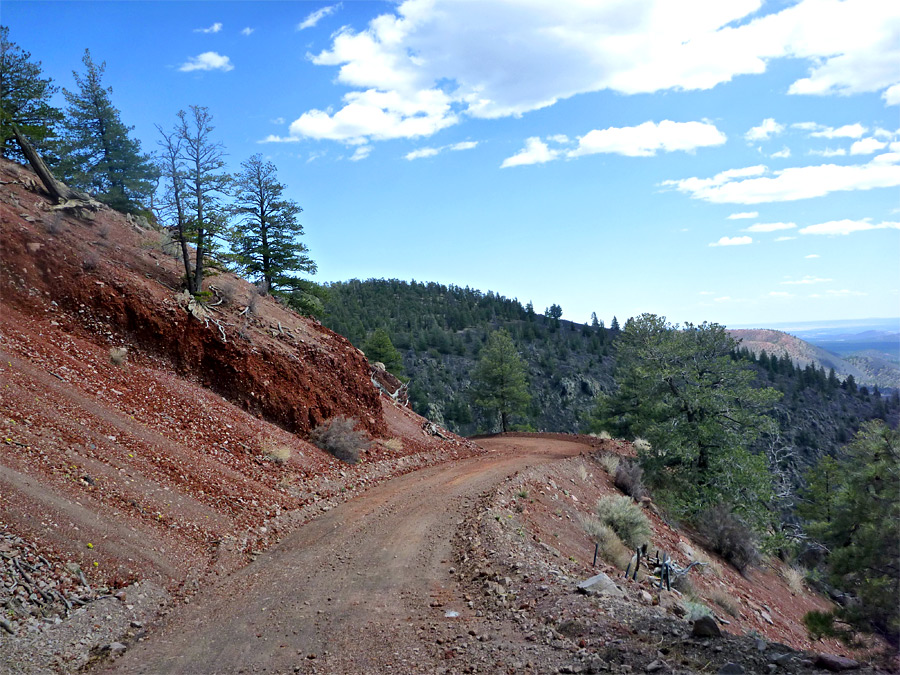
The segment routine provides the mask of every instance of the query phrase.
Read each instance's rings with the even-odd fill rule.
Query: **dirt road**
[[[527,467],[579,454],[586,446],[566,441],[526,438],[497,438],[480,441],[492,453],[425,469],[389,481],[340,506],[300,529],[247,567],[195,597],[193,603],[172,614],[167,624],[131,649],[110,668],[112,672],[140,673],[311,672],[425,672],[439,665],[417,634],[425,622],[446,619],[446,612],[457,611],[463,624],[471,614],[451,574],[451,540],[461,522],[475,513],[478,497],[508,476]]]

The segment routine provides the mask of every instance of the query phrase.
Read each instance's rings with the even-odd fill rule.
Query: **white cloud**
[[[255,29],[248,26],[249,27],[246,27],[240,31],[242,35],[247,36],[251,35],[255,30]]]
[[[826,293],[828,296],[837,297],[855,297],[868,295],[863,292],[853,291],[846,289],[842,289],[840,290],[827,290]]]
[[[564,134],[557,134],[548,137],[548,139],[556,143],[561,144],[569,144],[569,138]]]
[[[805,256],[805,259],[816,259],[820,258],[820,255],[816,254],[810,254]]]
[[[885,90],[882,95],[886,105],[900,105],[900,84],[895,84]]]
[[[830,282],[834,279],[826,278],[820,278],[808,275],[798,280],[789,280],[780,282],[783,285],[810,285]]]
[[[361,145],[355,148],[353,155],[349,158],[351,162],[352,161],[359,161],[368,157],[371,152],[373,148],[371,145]]]
[[[223,28],[223,24],[219,22],[216,22],[207,28],[202,28],[194,29],[194,32],[209,34],[219,33]]]
[[[797,227],[795,223],[774,222],[775,223],[757,223],[745,229],[744,231],[751,232],[769,232],[792,229]]]
[[[191,58],[179,67],[179,71],[184,72],[221,70],[226,72],[233,70],[234,66],[232,65],[228,56],[221,55],[216,52],[210,51]]]
[[[309,14],[302,22],[297,25],[297,30],[303,30],[316,26],[320,20],[330,15],[341,8],[341,2],[335,5],[323,7]]]
[[[745,134],[745,139],[751,142],[767,140],[773,136],[782,133],[785,128],[784,125],[778,123],[772,118],[768,118],[763,120],[760,125],[752,128]]]
[[[478,141],[465,141],[443,146],[437,148],[431,147],[424,147],[405,154],[405,159],[410,160],[435,156],[445,150],[456,151],[461,151],[473,149],[478,145]]]
[[[505,159],[501,165],[501,168],[520,166],[544,163],[557,159],[560,151],[549,148],[547,144],[541,141],[539,137],[531,137],[526,140],[526,147],[514,155]]]
[[[717,146],[725,143],[727,137],[712,124],[707,122],[687,122],[683,123],[664,120],[658,124],[649,121],[634,127],[612,127],[601,130],[594,130],[579,138],[579,146],[566,154],[569,158],[598,153],[613,153],[627,156],[642,157],[653,156],[658,151],[671,152],[680,150],[690,152],[700,147]]]
[[[851,146],[850,151],[850,155],[860,155],[871,154],[886,147],[887,144],[874,138],[870,137],[856,141]]]
[[[278,117],[271,120],[270,120],[272,124],[281,125],[285,124],[285,119],[282,117]]]
[[[672,186],[694,198],[714,203],[753,204],[788,201],[824,196],[832,192],[843,191],[866,190],[883,187],[895,187],[900,185],[900,153],[897,157],[875,158],[867,164],[844,166],[829,164],[815,166],[793,167],[773,172],[772,175],[761,175],[769,172],[766,167],[752,167],[722,172],[711,178],[704,179],[695,177],[684,179],[663,181],[662,186]]]
[[[440,150],[436,148],[428,147],[424,147],[410,152],[405,155],[405,159],[412,161],[416,159],[431,157],[439,154]]]
[[[868,131],[866,127],[858,123],[854,123],[836,128],[824,126],[815,125],[816,130],[812,131],[809,135],[812,137],[832,139],[837,138],[859,138]]]
[[[776,152],[770,155],[770,157],[775,158],[788,158],[791,156],[791,152],[788,147],[784,147],[781,151]]]
[[[761,74],[776,59],[792,59],[809,64],[809,75],[791,84],[791,94],[843,94],[884,91],[900,82],[896,66],[900,53],[896,35],[900,21],[898,4],[879,0],[800,0],[791,6],[761,15],[762,0],[719,2],[712,0],[635,0],[625,3],[483,0],[476,4],[451,0],[405,0],[374,19],[360,32],[346,27],[334,34],[328,48],[310,57],[315,65],[337,67],[337,81],[359,93],[372,91],[414,102],[422,92],[441,92],[449,107],[439,123],[416,128],[432,133],[465,117],[492,118],[525,114],[579,94],[607,90],[627,94],[675,90],[706,90],[745,74]],[[376,115],[373,134],[357,122],[357,136],[378,140],[382,126]],[[311,14],[300,26],[313,25],[325,8]],[[307,111],[332,118],[341,117],[343,108],[335,112]],[[348,94],[342,105],[352,106],[356,101]],[[295,132],[304,134],[303,124]]]
[[[731,237],[723,236],[716,242],[710,243],[709,246],[712,247],[730,246],[747,245],[752,244],[753,240],[751,236],[743,236]]]
[[[350,92],[344,96],[346,105],[334,114],[315,109],[305,113],[290,125],[291,136],[299,139],[303,137],[334,140],[352,144],[359,144],[374,140],[429,136],[441,129],[456,124],[457,118],[451,111],[449,97],[441,90],[435,89],[418,91],[409,96],[403,96],[395,92],[384,92],[371,89],[363,92]]]
[[[805,227],[799,230],[800,234],[809,235],[847,235],[856,232],[883,229],[900,229],[900,222],[882,222],[878,224],[870,223],[870,219],[856,220],[843,219],[843,220],[830,221]]]
[[[747,219],[753,219],[758,217],[759,214],[756,210],[751,212],[740,212],[731,214],[726,218],[730,220]]]
[[[812,155],[826,157],[843,156],[847,155],[847,151],[843,148],[833,149],[827,148],[821,151],[817,150],[810,150],[808,154]]]

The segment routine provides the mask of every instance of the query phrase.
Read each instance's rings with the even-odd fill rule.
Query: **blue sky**
[[[305,241],[319,266],[318,281],[384,277],[453,283],[531,301],[539,311],[556,301],[570,320],[587,321],[593,311],[608,322],[647,311],[665,315],[673,322],[708,320],[733,325],[900,316],[900,4],[880,0],[722,1],[420,0],[401,2],[60,2],[3,0],[2,23],[59,86],[71,88],[85,48],[107,64],[105,80],[123,117],[147,152],[156,148],[157,124],[170,129],[177,111],[193,104],[208,106],[232,168],[257,151],[274,161],[290,195],[304,207]]]

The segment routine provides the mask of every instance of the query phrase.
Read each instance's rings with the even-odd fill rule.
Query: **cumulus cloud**
[[[900,84],[895,84],[885,90],[882,95],[886,105],[900,105]]]
[[[744,212],[732,213],[726,218],[730,220],[749,219],[753,219],[758,217],[759,214],[756,210],[751,212]]]
[[[450,145],[449,148],[452,151],[461,151],[466,150],[473,149],[478,146],[478,141],[464,141],[466,142],[461,142]]]
[[[372,91],[414,102],[423,92],[442,93],[448,106],[439,124],[429,123],[423,128],[431,133],[469,117],[494,118],[525,114],[579,94],[607,90],[627,94],[675,90],[707,90],[741,75],[764,73],[772,60],[789,58],[810,64],[806,76],[790,85],[792,94],[847,94],[861,92],[890,92],[900,81],[896,66],[900,53],[896,35],[900,21],[900,9],[882,0],[804,0],[760,17],[761,0],[737,0],[733,2],[640,0],[624,3],[558,2],[551,0],[457,2],[453,0],[406,0],[371,20],[364,30],[340,29],[327,48],[311,56],[313,64],[337,68],[337,81],[361,94]],[[382,121],[376,116],[372,133],[358,121],[357,137],[381,139]],[[356,102],[351,95],[336,112],[308,111],[335,119]],[[325,8],[311,14],[300,26],[313,25]],[[302,136],[308,129],[302,124],[294,131]]]
[[[455,124],[457,120],[451,109],[449,97],[442,91],[437,89],[423,90],[407,96],[394,92],[387,92],[370,89],[363,92],[350,92],[344,96],[346,105],[335,113],[315,109],[305,113],[290,125],[290,136],[334,140],[352,144],[361,144],[369,141],[429,136],[442,129]]]
[[[851,146],[850,151],[850,155],[860,155],[871,154],[886,147],[886,143],[878,140],[875,138],[870,137],[854,142]]]
[[[753,243],[752,237],[748,236],[742,236],[732,237],[723,236],[717,241],[709,244],[710,247],[733,246],[746,245]]]
[[[514,155],[505,159],[501,164],[501,168],[505,168],[544,163],[557,159],[561,151],[552,149],[538,137],[531,137],[526,140],[526,147]]]
[[[883,222],[876,224],[873,223],[868,219],[856,220],[845,219],[825,222],[805,227],[799,230],[800,234],[807,235],[848,235],[857,232],[884,229],[900,229],[900,222]]]
[[[784,125],[778,123],[772,118],[768,118],[763,120],[761,124],[750,129],[745,135],[745,139],[751,142],[767,140],[773,136],[782,133],[785,129]]]
[[[710,122],[674,122],[667,119],[657,123],[649,121],[634,127],[612,127],[601,130],[594,130],[579,138],[578,147],[566,154],[569,158],[598,153],[612,153],[628,156],[641,157],[654,156],[658,151],[671,152],[680,150],[689,152],[701,147],[717,146],[725,143],[727,137]]]
[[[863,190],[900,185],[900,153],[890,153],[890,157],[878,156],[866,164],[843,166],[831,164],[789,168],[769,173],[767,167],[759,166],[722,172],[711,178],[693,178],[663,181],[662,186],[670,186],[694,198],[714,203],[753,204],[788,201],[824,196],[832,192]]]
[[[834,280],[830,278],[820,278],[808,275],[798,280],[788,280],[780,282],[783,285],[812,285],[822,283],[826,283]]]
[[[225,72],[233,70],[233,66],[228,56],[221,55],[214,51],[210,51],[191,58],[179,67],[179,71],[183,72],[220,70]]]
[[[217,33],[221,31],[223,27],[223,24],[219,22],[216,22],[207,28],[202,28],[194,29],[194,32],[200,33],[211,34]]]
[[[781,151],[776,152],[770,155],[773,158],[788,158],[791,156],[791,152],[788,147],[784,147]]]
[[[242,35],[247,36],[251,35],[254,31],[255,29],[248,26],[249,27],[246,27],[240,31]]]
[[[341,8],[341,3],[338,4],[324,7],[312,12],[301,22],[297,26],[297,30],[304,30],[315,26],[324,18],[332,14],[336,11]]]
[[[773,223],[758,223],[744,229],[747,232],[761,232],[765,233],[784,230],[793,229],[797,227],[795,223],[790,222],[786,223],[782,222],[775,222]]]

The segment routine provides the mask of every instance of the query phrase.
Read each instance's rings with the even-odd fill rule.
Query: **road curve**
[[[504,437],[478,440],[490,453],[430,467],[387,481],[302,527],[256,560],[221,583],[194,596],[192,603],[171,614],[166,624],[106,668],[116,673],[355,672],[394,672],[425,671],[437,666],[415,633],[419,624],[451,610],[468,612],[449,571],[453,536],[459,526],[476,512],[476,499],[508,476],[527,467],[573,456],[587,450],[583,444],[561,440]],[[439,601],[441,609],[430,607]]]

